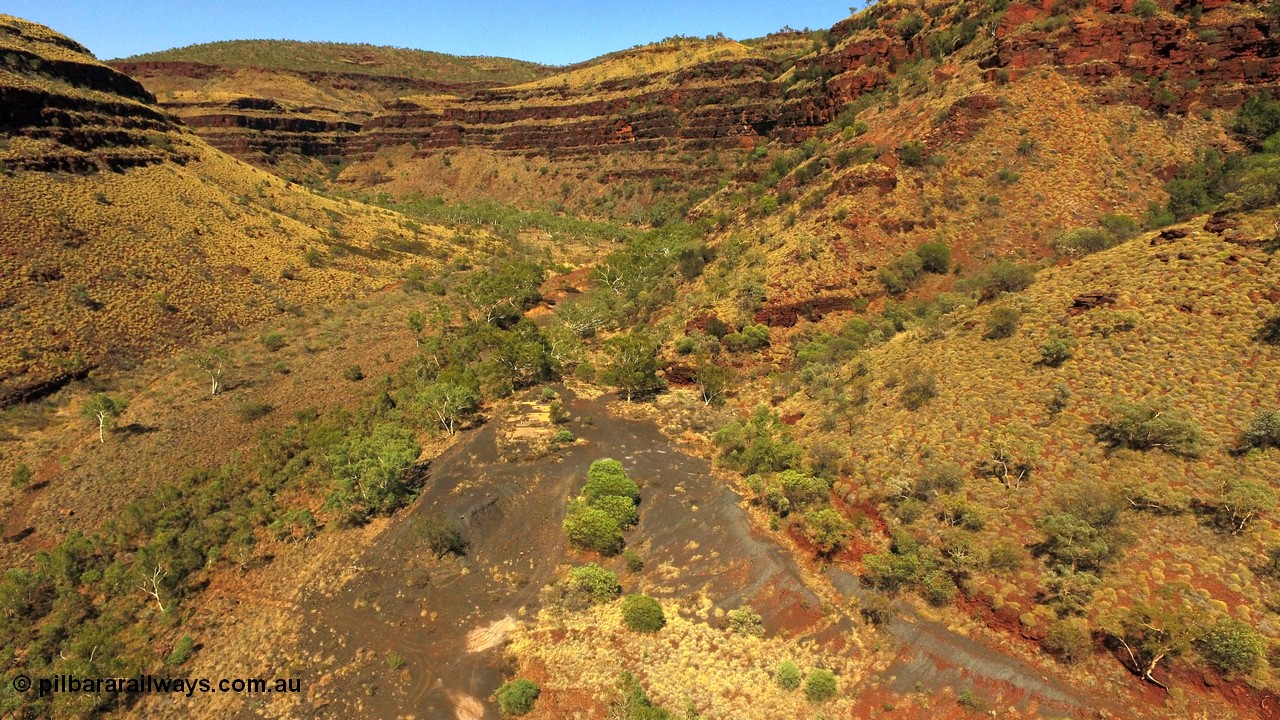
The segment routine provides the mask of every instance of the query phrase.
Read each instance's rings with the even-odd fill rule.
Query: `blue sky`
[[[851,0],[700,2],[696,0],[661,0],[625,3],[612,0],[454,0],[450,2],[398,0],[383,1],[233,0],[176,2],[155,0],[7,0],[0,11],[42,23],[84,44],[101,60],[215,40],[278,38],[367,43],[417,48],[460,55],[497,55],[551,64],[567,64],[678,34],[702,36],[719,32],[737,39],[761,36],[785,26],[825,28],[848,16]]]

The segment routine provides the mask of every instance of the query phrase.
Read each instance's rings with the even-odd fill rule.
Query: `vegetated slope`
[[[776,141],[757,150],[765,161],[745,164],[735,180],[696,210],[696,215],[744,230],[738,250],[754,247],[755,279],[754,321],[790,325],[798,312],[815,315],[887,293],[900,295],[929,276],[895,261],[928,240],[950,244],[954,264],[969,271],[1008,255],[1042,256],[1063,230],[1093,224],[1109,212],[1141,217],[1151,202],[1163,202],[1163,183],[1206,148],[1234,149],[1239,144],[1222,131],[1222,120],[1248,95],[1266,91],[1280,78],[1271,31],[1277,20],[1244,3],[1184,16],[1158,10],[1148,19],[1108,6],[1066,7],[1053,16],[1017,4],[997,13],[985,4],[880,4],[832,30],[843,37],[833,50],[801,58],[787,77],[811,76],[794,87],[822,84],[835,109],[819,116],[832,119],[797,147]],[[707,301],[738,313],[719,291]],[[1081,49],[1058,57],[1048,51],[1059,44]],[[1116,43],[1145,50],[1116,57]],[[940,278],[925,284],[934,291],[950,284]],[[1167,38],[1159,51],[1149,50],[1154,38]],[[1191,74],[1213,79],[1196,85]]]
[[[1276,88],[1275,6],[1240,3],[1173,12],[1158,5],[1064,4],[1051,13],[1024,6],[886,3],[836,26],[843,39],[828,53],[800,59],[792,72],[856,97],[798,147],[775,140],[694,214],[720,229],[713,260],[657,328],[672,337],[667,378],[725,389],[709,366],[732,366],[742,412],[764,401],[764,414],[721,435],[726,464],[743,470],[753,500],[786,516],[775,473],[792,466],[828,476],[861,536],[841,561],[886,592],[904,590],[1021,634],[1108,683],[1136,673],[1135,693],[1204,669],[1247,682],[1178,697],[1175,714],[1230,702],[1257,708],[1250,686],[1276,691],[1263,658],[1274,643],[1275,450],[1270,439],[1280,401],[1276,376],[1275,157],[1275,104],[1240,105]],[[1212,209],[1223,198],[1227,214],[1143,236],[1140,229],[1166,227]],[[794,512],[789,531],[802,538],[822,531]],[[1035,269],[1048,259],[1061,263],[1032,282]],[[801,448],[759,439],[794,436]],[[606,281],[627,269],[613,266],[598,273]],[[1115,249],[1066,263],[1140,235]]]
[[[939,604],[962,602],[980,617],[1006,624],[1071,660],[1091,657],[1095,635],[1135,642],[1126,612],[1143,604],[1153,604],[1158,623],[1176,624],[1185,606],[1211,626],[1228,618],[1240,620],[1275,644],[1275,581],[1267,557],[1279,539],[1273,486],[1280,474],[1280,451],[1265,448],[1240,455],[1245,430],[1280,407],[1280,351],[1258,340],[1259,328],[1275,310],[1280,268],[1257,238],[1273,231],[1274,211],[1248,218],[1230,240],[1195,224],[1182,231],[1148,235],[1065,266],[1042,271],[1028,290],[918,326],[843,363],[803,351],[775,392],[798,391],[777,405],[777,413],[798,419],[794,431],[809,447],[842,448],[835,493],[852,507],[871,508],[887,522],[892,548],[861,558],[861,568],[876,585],[912,590]],[[1260,656],[1249,655],[1242,667],[1232,667],[1201,641],[1177,646],[1192,659],[1159,668],[1157,679],[1215,660],[1228,673],[1253,670]],[[1242,527],[1234,513],[1252,502],[1260,514]],[[1249,682],[1274,691],[1274,678],[1262,669]],[[1101,655],[1085,667],[1103,673],[1115,667]],[[1187,585],[1182,598],[1165,599],[1162,590]]]
[[[1100,60],[1093,75],[1064,64],[1005,74],[983,69],[998,52],[1009,16],[962,51],[903,63],[799,148],[769,147],[767,172],[749,167],[697,211],[722,229],[715,259],[660,327],[675,335],[667,376],[706,385],[710,363],[737,368],[740,407],[771,406],[719,435],[727,464],[757,476],[743,483],[754,501],[781,515],[798,538],[822,532],[777,497],[778,471],[794,466],[832,478],[845,515],[863,530],[841,562],[885,592],[909,591],[938,606],[957,604],[978,620],[1016,631],[1105,683],[1133,673],[1153,687],[1208,668],[1272,693],[1275,689],[1264,659],[1274,634],[1275,450],[1277,300],[1274,171],[1276,104],[1263,102],[1237,112],[1249,81],[1274,82],[1268,54],[1239,78],[1229,71],[1212,86],[1179,85],[1186,93],[1165,104],[1149,102],[1148,85],[1123,75],[1095,83],[1111,66]],[[1231,32],[1241,44],[1220,57],[1265,53],[1274,19],[1234,6],[1187,19],[1103,17],[1111,25],[1158,35],[1154,20],[1203,24],[1197,42],[1217,38],[1251,12],[1256,34]],[[1227,684],[1208,694],[1180,694],[1175,712],[1239,703],[1257,705],[1244,685]],[[1248,210],[1140,236],[1138,216],[1153,229],[1204,211],[1225,196],[1227,209]],[[1101,22],[1089,8],[1045,19],[1054,32]],[[1060,262],[1032,281],[1036,258]],[[1177,78],[1186,65],[1173,63],[1161,70]],[[793,436],[801,447],[774,444]]]
[[[412,262],[432,265],[451,253],[444,230],[415,226],[387,211],[324,199],[213,150],[152,104],[150,96],[134,81],[94,60],[79,44],[37,25],[4,15],[0,20],[4,65],[0,72],[0,94],[3,98],[0,191],[0,398],[5,403],[43,391],[108,360],[121,364],[150,352],[175,348],[194,336],[265,318],[294,307],[348,296],[390,282],[399,268]]]
[[[510,84],[532,80],[547,73],[546,65],[500,57],[458,56],[422,50],[362,44],[276,40],[232,40],[199,44],[133,56],[111,62],[186,62],[228,67],[247,67],[299,72],[332,73],[409,78],[446,83],[479,83]]]

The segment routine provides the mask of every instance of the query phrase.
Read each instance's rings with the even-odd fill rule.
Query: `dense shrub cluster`
[[[532,711],[540,694],[540,689],[538,685],[528,679],[520,678],[503,684],[494,694],[500,708],[505,715],[514,716],[522,716]]]
[[[638,524],[638,511],[636,505],[639,499],[639,490],[618,461],[606,458],[594,461],[588,470],[588,481],[583,485],[581,498],[570,502],[563,523],[563,528],[570,542],[579,547],[610,555],[620,552],[623,546],[622,532]]]
[[[628,628],[638,632],[649,633],[657,632],[665,627],[666,619],[660,603],[655,599],[646,595],[638,594],[633,594],[625,597],[622,602],[621,609],[623,619]]]
[[[790,430],[780,420],[777,415],[764,406],[758,406],[745,422],[740,420],[730,423],[715,434],[714,439],[721,450],[721,460],[728,466],[746,474],[775,472],[791,468],[800,460],[803,450],[790,438]]]
[[[877,270],[877,278],[890,295],[902,295],[919,283],[925,273],[946,274],[950,269],[951,252],[949,246],[940,241],[932,241],[921,244],[915,251],[907,252]]]
[[[1181,455],[1196,456],[1203,450],[1204,438],[1199,426],[1184,412],[1174,407],[1166,401],[1152,401],[1136,403],[1120,401],[1113,404],[1106,419],[1092,426],[1091,430],[1099,440],[1113,446],[1138,450],[1157,449]]]
[[[1215,149],[1203,150],[1195,161],[1181,168],[1165,187],[1170,198],[1164,206],[1153,208],[1147,219],[1148,226],[1157,226],[1183,220],[1218,207],[1229,210],[1247,211],[1274,205],[1280,198],[1280,102],[1269,93],[1261,93],[1248,98],[1237,115],[1232,127],[1235,134],[1246,146],[1247,152],[1225,154]]]
[[[1064,233],[1054,244],[1056,250],[1061,254],[1071,256],[1085,255],[1107,249],[1133,238],[1142,229],[1137,219],[1124,215],[1110,214],[1102,216],[1097,227],[1078,228]]]
[[[616,574],[592,563],[575,568],[570,571],[567,585],[571,592],[579,593],[586,602],[594,604],[609,602],[616,598],[622,591]]]

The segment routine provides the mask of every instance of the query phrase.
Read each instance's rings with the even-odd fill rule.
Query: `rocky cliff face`
[[[352,72],[241,68],[199,62],[154,60],[111,62],[110,66],[139,80],[153,90],[161,104],[218,149],[259,164],[268,164],[275,158],[289,154],[334,161],[346,155],[348,142],[385,102],[407,95],[466,91],[493,83],[449,83],[413,77]]]
[[[396,102],[367,122],[351,146],[354,157],[365,157],[381,145],[410,142],[425,151],[462,145],[514,151],[609,152],[622,148],[649,150],[672,146],[700,149],[751,144],[757,137],[802,140],[836,117],[844,106],[866,93],[885,88],[902,67],[929,58],[944,60],[968,47],[988,49],[982,63],[992,78],[1010,79],[1037,68],[1054,68],[1096,87],[1099,99],[1108,102],[1127,102],[1164,112],[1237,107],[1247,94],[1280,82],[1280,22],[1243,3],[1208,2],[1196,11],[1172,7],[1146,19],[1133,13],[1132,2],[1098,1],[1073,9],[1016,4],[997,14],[986,3],[942,4],[947,14],[937,17],[895,4],[884,4],[831,28],[832,47],[794,59],[794,64],[765,59],[707,61],[670,73],[631,77],[584,86],[546,81],[537,87],[489,89],[451,98]]]
[[[1163,112],[1186,112],[1196,107],[1229,108],[1238,106],[1249,92],[1276,85],[1280,78],[1280,19],[1244,4],[1213,0],[1193,7],[1187,2],[1148,18],[1133,13],[1132,1],[1097,0],[1082,12],[1068,18],[1054,18],[1043,7],[1019,3],[1010,7],[996,29],[996,54],[990,61],[1014,76],[1038,67],[1053,66],[1099,88],[1100,97],[1110,101],[1128,102]]]
[[[423,152],[461,146],[475,146],[498,150],[549,152],[553,155],[604,152],[622,148],[656,150],[674,146],[702,149],[751,145],[753,138],[768,134],[774,127],[769,108],[778,89],[771,78],[780,70],[774,62],[758,59],[711,62],[671,74],[624,77],[576,87],[546,84],[525,87],[478,90],[465,95],[405,99],[391,105],[364,125],[352,148],[353,155],[366,157],[381,146],[411,142]]]
[[[183,161],[186,155],[175,146],[175,136],[186,132],[177,120],[152,106],[154,99],[138,81],[96,62],[85,48],[71,40],[15,18],[0,15],[0,133],[10,139],[0,154],[0,167],[10,170],[60,170],[78,172],[117,170],[157,163],[169,159]]]

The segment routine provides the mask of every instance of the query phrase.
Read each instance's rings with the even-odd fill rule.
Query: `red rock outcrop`
[[[1067,19],[1052,18],[1036,6],[1017,4],[1010,6],[996,30],[997,64],[1013,77],[1034,67],[1054,66],[1091,84],[1102,86],[1114,79],[1130,79],[1119,86],[1100,89],[1103,100],[1134,103],[1155,110],[1184,112],[1194,106],[1237,107],[1248,93],[1264,87],[1280,87],[1280,21],[1259,14],[1251,17],[1227,11],[1226,3],[1204,3],[1202,16],[1162,13],[1146,19],[1125,11],[1121,2],[1098,0],[1090,11]]]

